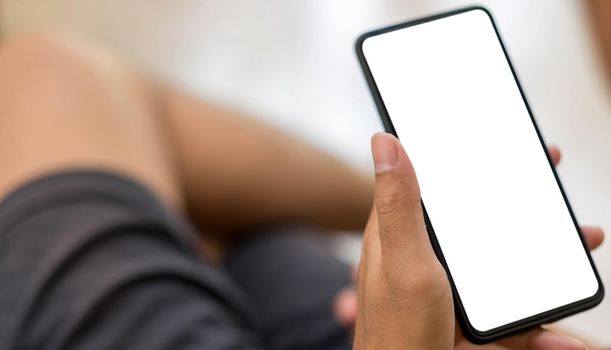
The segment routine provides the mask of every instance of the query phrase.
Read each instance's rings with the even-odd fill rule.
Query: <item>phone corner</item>
[[[366,40],[371,36],[371,32],[367,32],[359,35],[354,41],[354,49],[357,55],[357,56],[361,57],[363,54],[363,47]]]
[[[480,11],[481,11],[484,16],[494,23],[495,19],[493,14],[492,11],[482,4],[473,4],[475,5],[468,6],[459,11],[463,12]]]
[[[480,3],[476,3],[468,6],[463,9],[466,13],[466,11],[479,10],[485,12],[487,15],[492,16],[492,14],[490,10],[484,5]]]
[[[598,305],[604,300],[605,294],[605,288],[603,283],[599,276],[597,276],[598,287],[596,292],[589,298],[589,303],[588,303],[590,307],[594,307]]]
[[[465,339],[472,343],[476,345],[483,345],[491,342],[495,340],[496,338],[479,331],[472,326],[468,320],[465,315],[461,314],[457,319],[463,335]]]

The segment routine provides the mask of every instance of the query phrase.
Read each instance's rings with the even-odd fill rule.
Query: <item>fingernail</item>
[[[375,166],[375,170],[378,174],[392,169],[397,164],[398,158],[397,148],[396,147],[394,138],[392,135],[385,133],[376,133],[372,139],[372,154]]]

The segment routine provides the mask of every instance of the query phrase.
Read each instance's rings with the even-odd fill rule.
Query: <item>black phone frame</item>
[[[363,52],[362,46],[365,40],[371,37],[471,11],[480,10],[486,13],[491,22],[515,81],[549,163],[561,193],[586,253],[598,283],[598,290],[593,296],[580,300],[483,332],[474,328],[469,321],[435,234],[423,202],[421,202],[428,234],[435,252],[437,256],[447,273],[453,294],[456,316],[465,337],[470,341],[476,344],[484,344],[531,329],[539,325],[552,322],[592,308],[599,304],[604,299],[604,287],[597,269],[594,263],[578,223],[553,164],[545,143],[526,98],[499,32],[491,12],[483,6],[471,6],[467,7],[393,25],[367,32],[358,37],[355,43],[356,54],[383,124],[386,131],[398,137],[366,59]]]

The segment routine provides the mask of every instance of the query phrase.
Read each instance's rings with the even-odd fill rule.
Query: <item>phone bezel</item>
[[[498,30],[492,14],[485,8],[481,6],[472,6],[463,8],[397,24],[367,32],[358,37],[355,44],[356,53],[382,122],[386,131],[398,137],[363,52],[362,45],[368,38],[413,26],[471,11],[480,10],[486,13],[491,22],[521,96],[545,153],[557,183],[588,258],[598,283],[598,290],[593,296],[562,306],[483,332],[474,328],[469,321],[444,258],[423,202],[422,206],[428,233],[433,247],[437,256],[447,273],[453,293],[457,319],[466,338],[475,344],[483,344],[524,331],[542,324],[552,322],[560,319],[592,308],[600,303],[604,296],[604,288],[600,276],[592,258],[577,221],[548,152],[543,138],[539,129]]]

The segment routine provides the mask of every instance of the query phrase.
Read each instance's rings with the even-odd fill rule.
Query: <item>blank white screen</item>
[[[510,69],[489,17],[483,10],[473,10],[461,14],[367,38],[363,44],[363,52],[393,124],[414,165],[420,185],[422,196],[442,251],[471,325],[482,332],[592,296],[597,292],[598,284]]]

